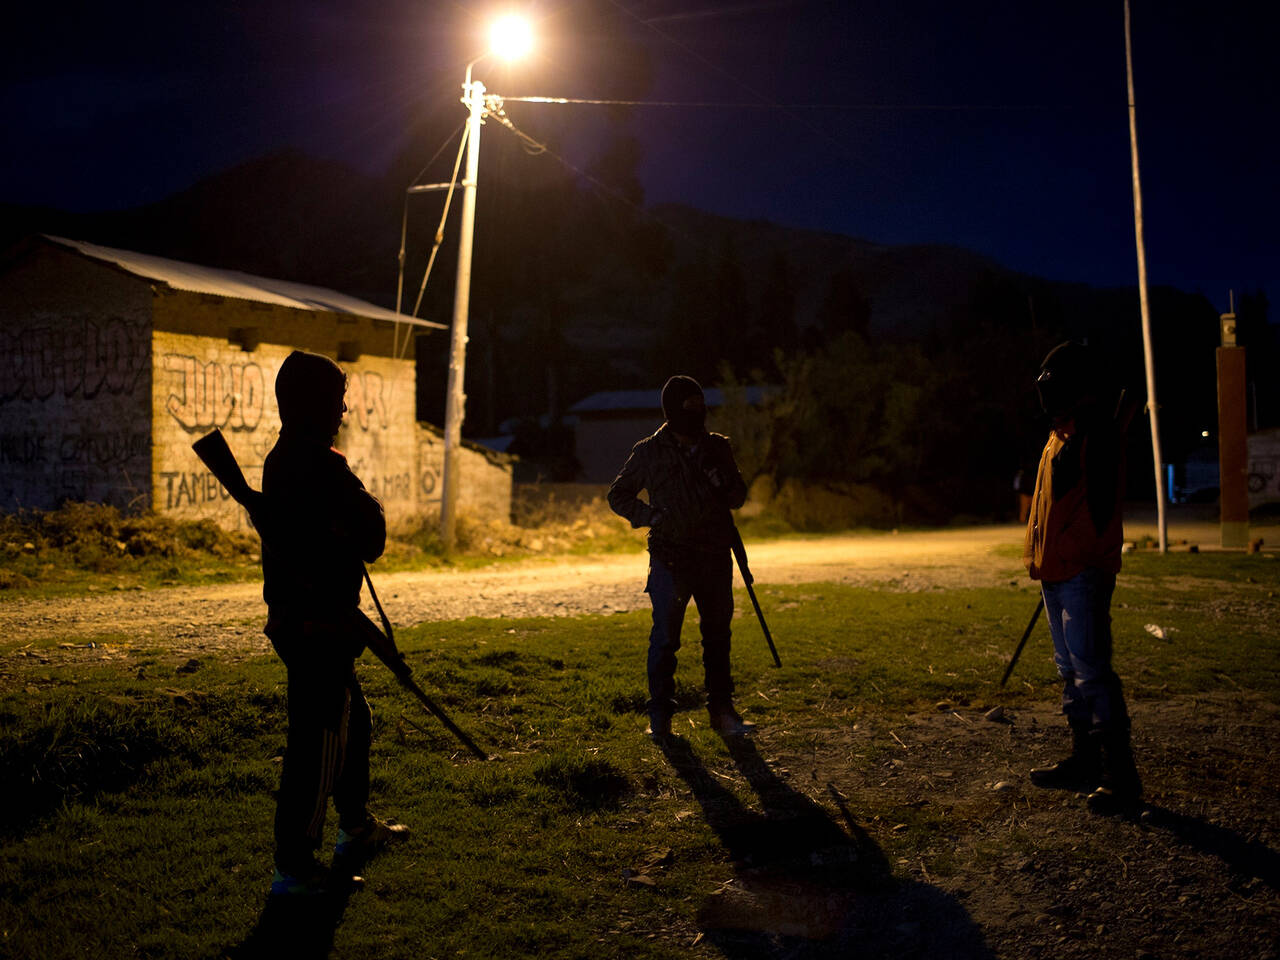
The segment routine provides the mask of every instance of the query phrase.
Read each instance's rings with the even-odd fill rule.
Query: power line
[[[1094,109],[1097,104],[890,104],[868,103],[793,103],[730,101],[673,101],[573,98],[538,96],[504,96],[502,101],[563,105],[589,105],[673,108],[757,109],[839,111],[981,111],[1028,111]]]

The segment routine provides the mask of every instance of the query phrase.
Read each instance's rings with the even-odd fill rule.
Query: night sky
[[[635,134],[644,153],[641,172],[647,202],[680,201],[716,212],[838,232],[886,243],[939,242],[969,247],[1017,269],[1059,280],[1126,286],[1136,281],[1121,0],[1059,4],[1012,2],[795,2],[760,0],[597,0],[593,2],[544,2],[527,5],[541,38],[537,53],[519,66],[480,62],[476,73],[495,93],[675,102],[702,106],[603,106],[509,104],[508,113],[528,134],[553,144],[569,163],[585,169],[597,145],[622,130]],[[409,131],[428,114],[445,128],[464,119],[458,96],[464,64],[483,50],[483,26],[495,5],[457,2],[290,0],[146,3],[46,5],[26,10],[6,24],[2,106],[7,147],[0,163],[0,201],[78,210],[117,209],[154,201],[237,163],[289,145],[379,174],[409,141]],[[1225,310],[1228,289],[1280,291],[1280,191],[1277,187],[1277,3],[1133,0],[1134,56],[1150,281],[1203,293]],[[485,136],[507,135],[489,124]]]

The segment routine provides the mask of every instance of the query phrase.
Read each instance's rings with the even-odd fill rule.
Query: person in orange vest
[[[1042,406],[1051,421],[1051,431],[1040,459],[1025,538],[1024,559],[1032,579],[1040,582],[1054,649],[1054,661],[1063,683],[1063,709],[1072,733],[1072,753],[1060,762],[1030,770],[1030,781],[1041,787],[1089,790],[1088,806],[1097,813],[1133,813],[1141,804],[1142,788],[1131,748],[1130,721],[1120,680],[1113,668],[1110,606],[1122,554],[1123,427],[1104,403],[1105,380],[1089,347],[1067,341],[1053,349],[1043,361],[1036,384]]]

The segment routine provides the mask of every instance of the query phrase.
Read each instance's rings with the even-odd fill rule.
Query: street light
[[[472,69],[478,61],[491,54],[510,59],[524,55],[532,45],[530,26],[519,17],[507,16],[495,22],[490,30],[490,50],[467,63],[462,101],[469,109],[466,173],[462,183],[463,196],[453,318],[451,327],[449,367],[444,430],[444,453],[441,508],[441,535],[445,550],[450,551],[455,547],[460,443],[465,406],[464,383],[471,268],[473,246],[480,135],[486,107],[485,88],[482,82],[472,80]]]

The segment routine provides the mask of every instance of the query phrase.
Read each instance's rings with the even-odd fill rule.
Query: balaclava
[[[334,361],[322,355],[295,350],[283,362],[276,377],[275,389],[282,427],[298,433],[325,433],[331,427],[334,404],[341,401],[346,387],[346,375]]]
[[[1098,371],[1093,357],[1088,348],[1079,343],[1068,341],[1057,346],[1046,356],[1036,381],[1036,387],[1042,407],[1051,418],[1065,418],[1073,415],[1095,397],[1098,386]]]
[[[686,437],[700,437],[705,431],[706,410],[704,404],[700,404],[697,410],[686,410],[683,405],[686,400],[695,396],[701,398],[703,394],[702,388],[692,377],[677,375],[671,377],[662,388],[661,403],[664,417],[674,431]]]

